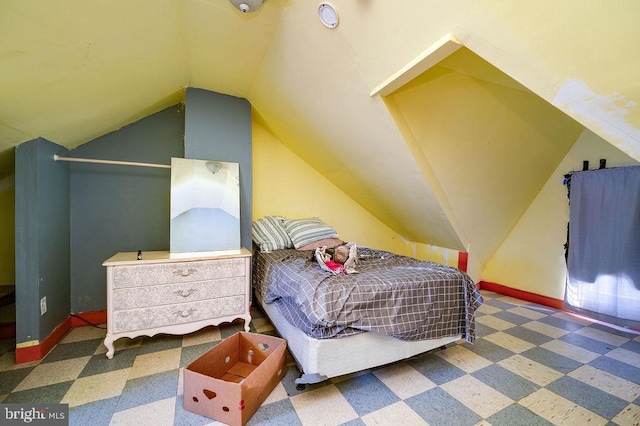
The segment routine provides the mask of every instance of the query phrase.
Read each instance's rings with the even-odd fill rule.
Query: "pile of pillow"
[[[300,250],[314,250],[315,248],[325,246],[330,248],[345,244],[339,239],[336,230],[317,217],[304,218],[300,219],[287,219],[281,216],[265,216],[253,222],[252,229],[252,237],[254,241],[258,246],[261,252],[269,252],[282,249],[293,248]]]

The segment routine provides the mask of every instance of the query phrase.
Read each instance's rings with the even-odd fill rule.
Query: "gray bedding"
[[[313,251],[301,251],[290,249],[280,250],[269,253],[256,252],[253,275],[254,290],[260,294],[266,303],[275,303],[288,320],[312,337],[321,339],[344,336],[366,331],[378,332],[404,340],[421,340],[453,336],[461,333],[467,341],[473,342],[475,338],[475,326],[474,313],[482,302],[482,298],[472,280],[464,273],[456,268],[415,259],[365,247],[358,247],[357,274],[334,275],[321,269],[313,257]]]

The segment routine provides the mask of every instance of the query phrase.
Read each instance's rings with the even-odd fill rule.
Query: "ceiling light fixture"
[[[244,13],[249,13],[254,12],[260,8],[264,2],[264,0],[230,0],[233,6],[239,10]]]
[[[338,14],[335,8],[331,5],[327,3],[321,3],[318,9],[318,14],[321,21],[325,26],[329,28],[333,28],[337,27],[339,19]]]

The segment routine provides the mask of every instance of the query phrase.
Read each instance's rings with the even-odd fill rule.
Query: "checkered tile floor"
[[[638,335],[606,327],[552,309],[483,291],[485,302],[477,316],[478,341],[473,345],[464,342],[398,363],[297,390],[294,381],[299,372],[292,363],[286,376],[250,420],[249,424],[282,425],[476,425],[640,425],[640,339]],[[104,329],[89,327],[74,328],[41,362],[15,366],[12,351],[0,356],[0,403],[68,403],[70,408],[70,425],[192,425],[215,424],[212,420],[184,410],[182,400],[182,369],[222,339],[242,329],[241,323],[222,327],[208,328],[186,336],[157,336],[153,338],[119,339],[116,343],[116,353],[112,361],[106,358],[103,343]],[[273,327],[259,310],[255,310],[252,331],[273,334]]]

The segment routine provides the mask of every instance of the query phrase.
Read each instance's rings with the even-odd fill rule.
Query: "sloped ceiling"
[[[226,0],[55,0],[35,2],[7,0],[0,3],[0,170],[10,172],[14,145],[41,136],[70,149],[183,100],[185,87],[195,87],[245,98],[253,104],[255,120],[364,207],[408,240],[457,249],[472,248],[480,259],[487,259],[523,212],[585,126],[635,158],[640,158],[640,97],[637,19],[640,15],[640,1],[626,0],[604,5],[600,2],[475,2],[334,0],[341,17],[339,27],[330,30],[319,23],[315,1],[267,0],[258,12],[242,15]],[[446,34],[455,34],[464,47],[388,96],[373,95],[371,91]]]

